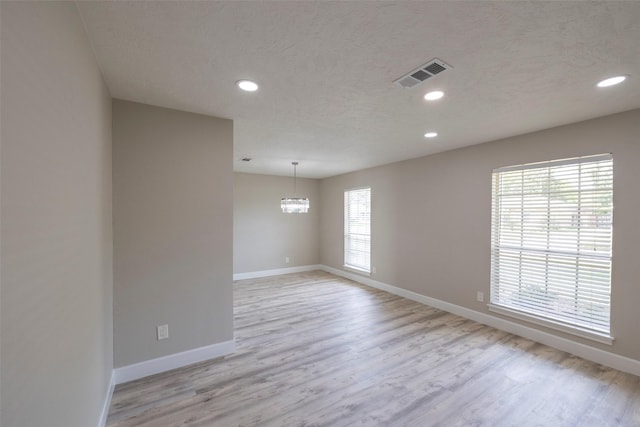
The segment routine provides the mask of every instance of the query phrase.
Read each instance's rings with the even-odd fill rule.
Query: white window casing
[[[493,171],[491,261],[491,297],[490,310],[602,342],[611,344],[610,310],[613,202],[613,160],[610,154],[600,155],[500,168]]]
[[[371,266],[371,187],[355,189],[344,191],[344,264],[345,268],[353,269],[357,271],[369,274]]]

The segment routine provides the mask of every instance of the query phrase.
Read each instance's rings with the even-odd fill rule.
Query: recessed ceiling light
[[[605,79],[601,81],[596,85],[599,87],[607,87],[611,86],[616,85],[624,81],[625,81],[628,76],[626,75],[619,75],[621,76],[617,76]]]
[[[436,100],[437,100],[443,97],[444,96],[444,92],[440,91],[430,91],[432,92],[428,92],[424,97],[424,99],[429,101]]]
[[[429,138],[433,138],[437,136],[439,134],[436,132],[428,132],[424,134],[424,137]]]
[[[241,89],[245,91],[252,92],[257,90],[258,88],[258,84],[250,80],[240,80],[236,82],[236,85]]]

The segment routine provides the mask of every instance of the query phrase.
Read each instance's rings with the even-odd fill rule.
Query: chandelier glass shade
[[[308,213],[309,207],[309,198],[293,197],[287,197],[281,199],[281,208],[283,213]],[[296,183],[297,177],[296,168],[299,162],[291,162],[294,167],[294,196],[296,192]]]
[[[281,203],[282,213],[308,213],[309,207],[309,198],[282,198]]]

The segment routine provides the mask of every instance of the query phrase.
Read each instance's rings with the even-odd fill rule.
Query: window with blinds
[[[371,187],[348,190],[344,192],[344,234],[345,238],[344,245],[344,266],[368,273],[370,272],[370,253],[371,235],[370,231],[371,211]]]
[[[491,301],[489,309],[611,344],[610,329],[610,295],[612,254],[613,162],[611,154],[607,154],[495,169],[493,174],[491,265]]]

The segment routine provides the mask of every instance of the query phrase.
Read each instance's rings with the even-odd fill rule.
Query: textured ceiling
[[[114,2],[86,1],[77,4],[112,97],[220,117],[234,119],[234,170],[244,172],[281,175],[292,175],[291,161],[299,161],[298,176],[320,178],[497,139],[640,107],[640,2],[407,2],[308,2]],[[393,84],[394,80],[436,56],[455,67],[410,89]],[[607,89],[596,89],[595,83],[606,76],[629,73],[631,77],[625,84]],[[258,93],[241,93],[233,84],[240,78],[250,78],[261,84]],[[447,92],[442,100],[428,103],[421,97],[434,88]],[[425,139],[422,134],[433,129],[440,134],[436,139]],[[241,162],[242,157],[252,157],[252,162]]]

